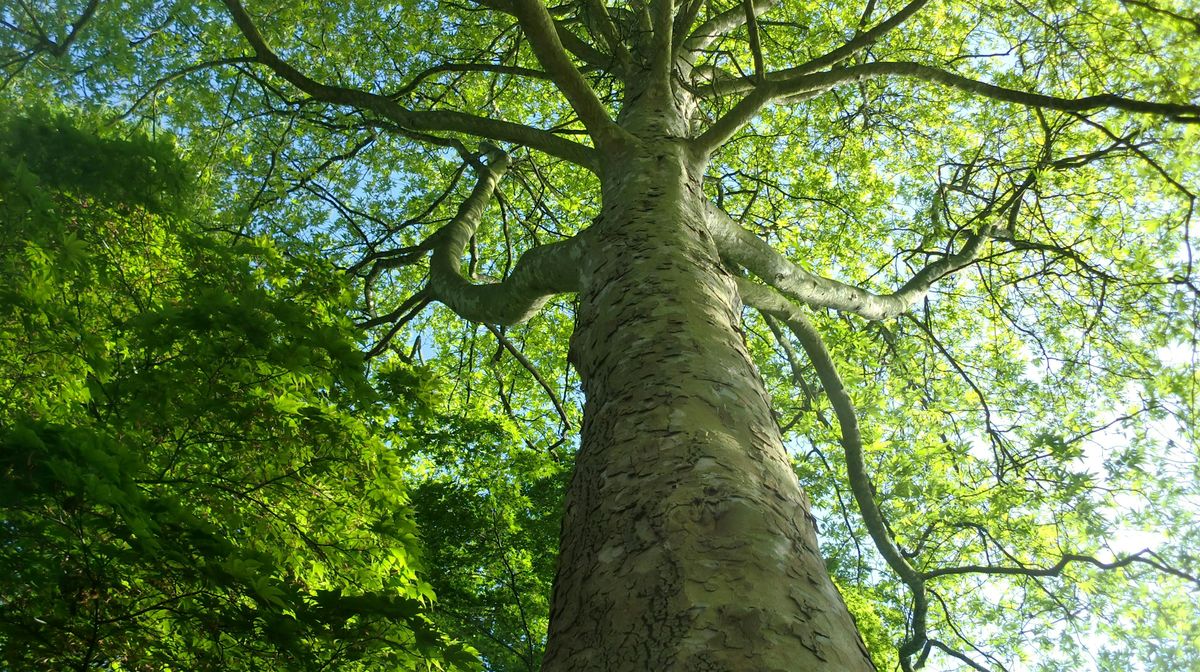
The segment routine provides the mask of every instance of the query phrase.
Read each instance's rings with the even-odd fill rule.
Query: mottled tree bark
[[[856,628],[819,555],[806,497],[799,487],[770,410],[768,399],[738,328],[740,305],[733,277],[722,267],[705,221],[706,202],[700,186],[704,160],[666,128],[638,128],[639,141],[611,155],[604,167],[604,208],[584,256],[578,321],[570,352],[587,394],[582,442],[568,495],[544,671],[678,671],[873,670]]]

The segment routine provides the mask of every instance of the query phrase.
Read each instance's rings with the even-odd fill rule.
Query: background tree
[[[379,412],[421,407],[420,375],[405,370],[382,398],[365,385],[341,275],[313,254],[293,246],[290,259],[265,239],[239,240],[202,230],[197,209],[179,206],[189,197],[189,172],[168,142],[76,125],[66,116],[42,111],[0,119],[0,267],[8,280],[0,299],[0,567],[0,645],[4,669],[413,669],[423,662],[470,662],[474,654],[443,637],[428,619],[430,587],[418,578],[416,529],[401,478],[400,456],[418,444],[420,432],[378,434]]]
[[[579,394],[563,359],[571,330],[571,361],[587,399],[566,510],[545,662],[546,669],[776,669],[868,667],[862,644],[828,576],[839,583],[879,663],[1000,668],[1032,656],[1050,669],[1138,658],[1166,670],[1195,665],[1195,412],[1197,307],[1190,237],[1195,182],[1197,19],[1186,6],[1134,0],[957,7],[940,3],[588,2],[546,7],[532,0],[467,4],[132,4],[106,14],[93,3],[50,11],[26,2],[4,14],[11,93],[52,82],[61,93],[127,106],[125,114],[186,131],[213,179],[228,186],[222,207],[246,228],[313,242],[341,263],[361,289],[360,324],[376,338],[368,354],[379,361],[424,360],[454,377],[446,403],[487,403],[521,420],[528,446],[569,452]],[[469,460],[428,456],[431,478],[461,473],[488,500]],[[465,320],[490,325],[494,346],[427,305],[436,300]],[[531,668],[536,627],[506,645]],[[784,443],[804,455],[795,466],[816,505],[797,490]],[[810,515],[823,520],[828,561],[817,555]],[[547,478],[559,465],[534,460]]]

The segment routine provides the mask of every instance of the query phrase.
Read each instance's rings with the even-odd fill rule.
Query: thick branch
[[[752,54],[755,80],[759,82],[763,81],[765,74],[763,53],[759,36],[759,29],[754,7],[753,0],[743,0],[743,7],[746,14],[746,23],[748,31],[748,36],[749,44]]]
[[[631,54],[618,32],[604,0],[587,0],[585,7],[585,14],[588,24],[612,54],[623,73],[627,72],[631,62]]]
[[[272,51],[239,0],[224,0],[236,24],[255,52],[257,60],[287,81],[316,100],[373,112],[397,124],[402,128],[417,131],[440,131],[461,132],[480,137],[527,146],[582,166],[594,172],[598,170],[598,162],[594,150],[539,129],[511,122],[491,119],[453,111],[412,111],[385,96],[362,90],[321,83],[310,78],[279,57]]]
[[[561,41],[553,20],[540,0],[512,0],[512,8],[536,57],[564,95],[598,145],[603,145],[619,137],[620,131],[595,93],[579,71],[572,63]]]
[[[501,282],[475,285],[462,272],[461,257],[474,233],[495,189],[508,166],[508,156],[497,151],[491,154],[491,164],[478,166],[479,180],[469,196],[463,202],[452,220],[432,235],[435,243],[430,265],[430,289],[433,297],[465,319],[477,322],[506,325],[519,323],[529,319],[553,295],[577,290],[579,261],[583,252],[580,240],[576,238],[536,247],[522,255],[511,274]]]
[[[652,30],[650,75],[656,83],[655,87],[665,91],[669,89],[671,80],[672,60],[673,30],[675,16],[674,12],[675,0],[651,0],[652,22]]]
[[[706,48],[719,38],[745,24],[748,16],[742,7],[738,6],[715,16],[696,28],[683,43],[683,51],[700,51]],[[760,16],[777,4],[779,0],[753,0],[754,15]]]
[[[578,37],[561,21],[553,20],[553,25],[558,38],[564,48],[582,61],[595,68],[606,68],[611,64],[609,57]],[[484,7],[510,15],[515,16],[516,12],[511,0],[475,0],[478,4]]]
[[[752,91],[738,102],[727,112],[719,118],[693,142],[698,153],[705,155],[710,154],[729,140],[747,124],[755,118],[763,107],[780,95],[778,85],[764,77],[751,84]],[[740,82],[751,82],[754,80],[744,79]]]
[[[888,319],[903,313],[924,298],[937,280],[971,263],[978,255],[987,237],[983,232],[972,234],[959,252],[942,258],[925,266],[894,293],[883,295],[875,294],[865,289],[815,274],[790,261],[765,241],[745,229],[714,205],[708,207],[709,228],[724,256],[738,264],[791,299],[813,307],[828,308],[855,314],[870,320]]]

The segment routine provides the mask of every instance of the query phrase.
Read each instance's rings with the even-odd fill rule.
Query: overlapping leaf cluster
[[[473,653],[443,637],[428,618],[433,591],[419,576],[417,532],[394,447],[420,439],[399,433],[382,440],[375,427],[382,410],[420,404],[419,375],[381,399],[367,386],[353,328],[346,318],[344,281],[318,257],[300,248],[282,249],[266,239],[240,239],[208,231],[185,167],[169,143],[76,125],[66,117],[37,109],[32,116],[5,116],[0,151],[0,262],[6,282],[0,297],[0,522],[0,651],[10,669],[371,669],[472,664]]]

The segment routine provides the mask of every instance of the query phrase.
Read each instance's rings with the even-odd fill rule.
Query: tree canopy
[[[21,279],[5,297],[2,415],[8,488],[2,554],[11,565],[39,538],[45,552],[0,592],[8,641],[29,642],[16,656],[87,652],[88,637],[178,665],[244,650],[251,661],[354,658],[372,670],[372,655],[464,665],[465,641],[493,669],[537,669],[544,644],[561,500],[582,420],[580,379],[566,360],[595,223],[604,217],[607,158],[644,130],[631,110],[667,90],[689,113],[661,128],[703,157],[707,228],[745,304],[742,329],[820,528],[826,563],[879,669],[1200,669],[1200,466],[1196,430],[1198,293],[1192,244],[1200,142],[1200,13],[1185,0],[1041,0],[1021,3],[582,0],[548,7],[534,0],[172,3],[21,2],[0,11],[4,99],[29,105],[57,97],[100,118],[175,137],[188,169],[154,141],[122,145],[57,126],[10,121],[3,187],[6,275]],[[178,601],[139,641],[121,639],[141,607]],[[128,584],[96,581],[119,554]],[[199,645],[208,618],[232,639]],[[43,616],[22,605],[59,604]],[[85,476],[77,464],[112,466]]]
[[[281,248],[262,238],[239,240],[203,230],[202,211],[188,205],[189,173],[168,143],[137,135],[128,139],[79,128],[66,117],[41,110],[35,117],[6,117],[3,130],[3,264],[7,285],[0,312],[3,472],[0,601],[0,637],[7,669],[372,669],[415,666],[419,660],[471,661],[468,650],[443,638],[428,618],[431,587],[417,578],[419,550],[400,459],[417,434],[382,431],[381,415],[425,405],[416,371],[398,369],[385,397],[373,392],[364,379],[341,276],[311,251]]]

